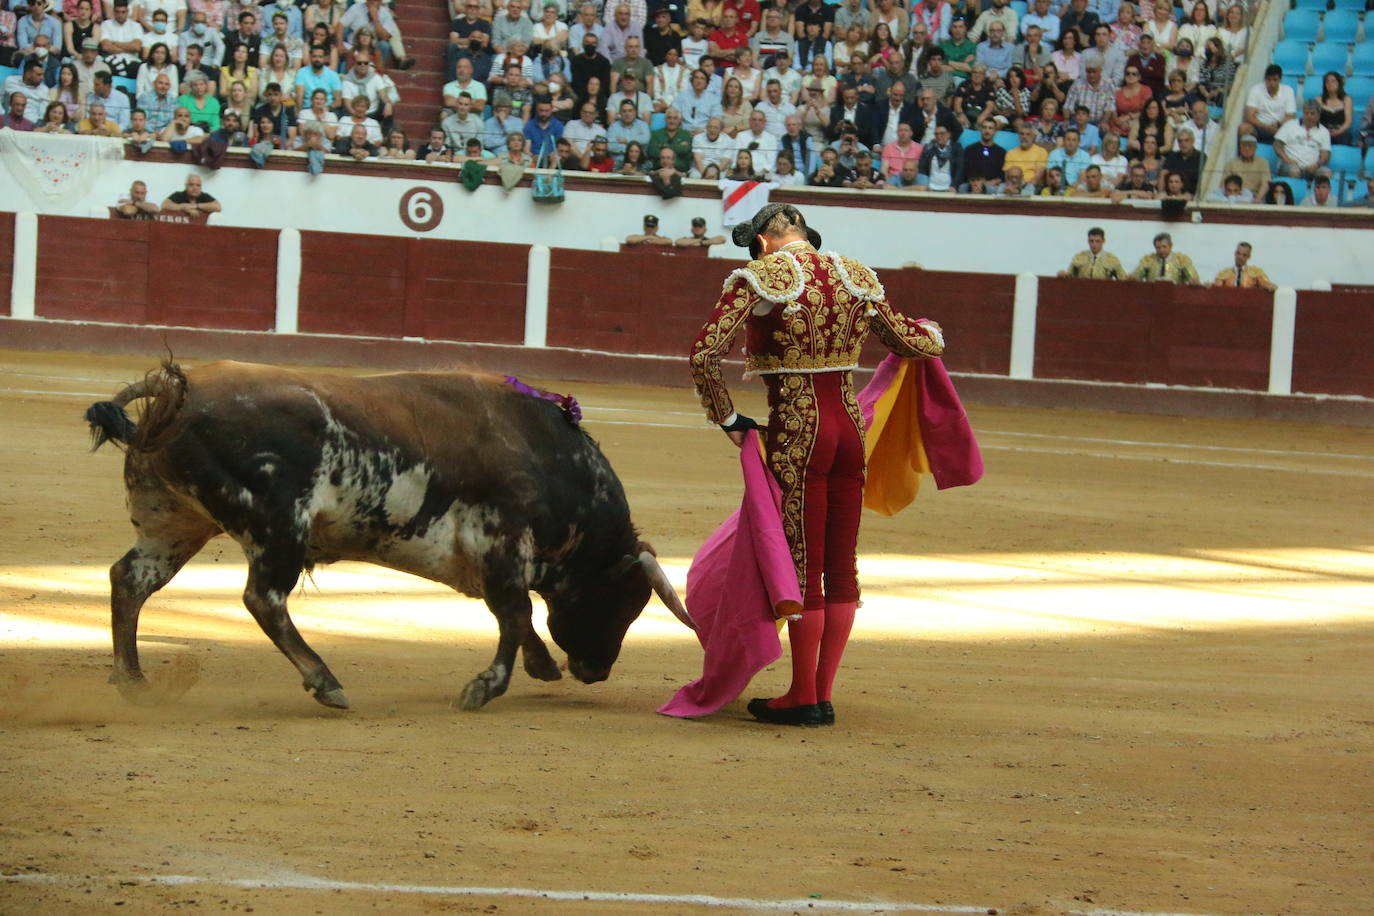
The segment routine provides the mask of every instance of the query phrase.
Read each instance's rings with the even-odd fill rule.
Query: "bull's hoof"
[[[131,703],[142,705],[146,705],[154,701],[150,683],[140,672],[132,674],[120,672],[113,672],[109,679],[109,683],[115,685],[122,698]]]
[[[499,677],[497,673],[488,669],[480,674],[466,685],[458,702],[459,708],[467,711],[471,711],[479,709],[495,698],[503,694],[508,686],[508,682]]]
[[[524,652],[524,669],[528,675],[535,679],[543,681],[556,681],[562,679],[562,672],[551,656],[546,653],[541,657],[532,657],[529,652]]]
[[[322,689],[314,691],[313,695],[317,702],[324,706],[337,709],[350,709],[350,703],[341,688],[336,687],[331,689]]]

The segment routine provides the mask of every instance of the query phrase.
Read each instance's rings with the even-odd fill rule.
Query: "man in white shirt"
[[[749,117],[749,129],[738,133],[735,138],[736,150],[749,150],[752,155],[754,171],[761,175],[766,175],[773,170],[780,145],[778,137],[766,129],[767,122],[764,113],[756,107]]]
[[[383,110],[386,106],[383,97],[385,86],[383,79],[376,72],[371,63],[360,56],[353,66],[343,75],[341,93],[346,105],[355,97],[360,96],[367,98],[369,115],[380,118],[388,117],[391,112]]]
[[[775,136],[780,137],[785,131],[785,120],[787,116],[796,113],[796,106],[784,98],[781,83],[775,79],[769,79],[766,85],[765,99],[754,105],[754,111],[761,111],[765,117],[766,130]]]
[[[719,173],[716,177],[721,177],[732,167],[737,147],[736,141],[723,132],[723,125],[720,117],[713,117],[708,120],[706,129],[694,137],[692,146],[694,166],[691,177],[702,177],[707,165],[716,164]],[[755,158],[755,169],[759,169]]]
[[[26,102],[23,117],[36,125],[41,125],[49,102],[49,89],[43,82],[44,65],[35,58],[30,58],[24,63],[21,73],[12,75],[4,80],[3,91],[7,106],[10,98],[17,94],[25,98]]]
[[[975,42],[981,41],[988,27],[994,22],[1000,22],[1005,28],[1004,36],[1018,36],[1018,17],[1016,11],[1008,5],[1009,0],[992,0],[992,6],[981,13],[968,34],[968,39]]]
[[[1297,106],[1295,93],[1291,87],[1282,84],[1282,68],[1274,64],[1266,66],[1263,82],[1252,87],[1247,94],[1243,122],[1238,129],[1241,135],[1255,135],[1260,142],[1273,142],[1280,128],[1288,121],[1296,119]]]
[[[1314,181],[1311,190],[1301,203],[1302,206],[1313,207],[1324,207],[1335,208],[1339,206],[1338,199],[1332,192],[1330,179],[1325,175],[1320,175]]]
[[[1195,99],[1191,107],[1191,118],[1176,127],[1174,149],[1178,149],[1177,137],[1180,133],[1187,132],[1194,134],[1195,147],[1206,156],[1210,156],[1214,153],[1213,144],[1220,134],[1220,125],[1211,119],[1207,103],[1201,99]]]
[[[1279,173],[1287,177],[1311,179],[1324,169],[1330,158],[1331,146],[1330,134],[1327,128],[1320,124],[1320,106],[1314,98],[1305,103],[1302,119],[1286,121],[1279,129],[1274,138],[1274,149],[1279,158]]]
[[[709,23],[702,19],[698,19],[689,24],[689,34],[682,41],[682,61],[690,69],[696,69],[709,49],[708,29]]]
[[[190,27],[178,36],[178,58],[181,65],[186,66],[186,48],[193,43],[201,47],[203,64],[217,69],[222,65],[224,54],[224,42],[219,30],[210,28],[208,24],[207,14],[203,12],[192,12]],[[294,66],[300,66],[298,61]]]
[[[463,150],[468,139],[481,137],[485,126],[481,116],[472,113],[473,101],[466,93],[461,93],[456,100],[455,111],[444,119],[440,125],[445,134],[447,145],[453,150]]]
[[[585,154],[589,143],[597,137],[605,134],[605,129],[596,120],[598,114],[596,105],[592,102],[586,102],[581,106],[579,119],[567,122],[562,135],[572,143],[574,151],[579,157]]]
[[[1051,12],[1049,0],[1035,0],[1033,9],[1021,18],[1021,24],[1022,34],[1031,25],[1038,25],[1042,30],[1042,37],[1046,42],[1054,43],[1058,41],[1060,33],[1060,20],[1058,16]]]
[[[146,30],[155,31],[155,14],[159,11],[167,13],[168,28],[169,32],[177,33],[185,29],[188,11],[186,0],[140,0],[134,16]]]
[[[144,28],[130,16],[128,0],[115,0],[113,11],[114,18],[102,22],[99,48],[114,75],[129,76],[136,72],[142,52]]]
[[[143,34],[141,56],[146,59],[151,48],[158,43],[167,46],[171,59],[178,59],[179,53],[179,34],[169,28],[168,13],[161,8],[152,13],[152,30]]]
[[[479,103],[484,109],[488,98],[486,86],[473,79],[473,67],[470,58],[462,57],[457,60],[455,67],[456,79],[446,84],[442,91],[445,107],[451,111],[457,109],[457,99],[460,94],[466,92],[473,101]]]
[[[803,80],[801,72],[791,67],[791,51],[781,50],[774,55],[774,65],[763,72],[765,81],[777,80],[781,86],[784,99],[794,105],[797,103]]]

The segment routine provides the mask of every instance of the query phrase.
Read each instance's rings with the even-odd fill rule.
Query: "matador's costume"
[[[828,672],[824,649],[817,677],[815,646],[799,653],[798,632],[809,628],[829,638],[832,619],[848,618],[833,661],[836,668],[859,597],[856,569],[856,549],[864,482],[864,422],[855,398],[851,374],[868,333],[873,330],[887,347],[902,357],[938,357],[944,350],[940,330],[894,312],[874,271],[856,260],[830,252],[819,252],[809,241],[795,241],[729,274],[719,301],[693,346],[690,359],[695,385],[711,421],[727,426],[737,417],[719,365],[742,328],[746,330],[746,377],[762,376],[767,387],[770,415],[764,440],[769,467],[781,487],[783,526],[804,598],[803,621],[792,623],[794,681],[788,696],[770,702],[775,707],[828,705],[833,669]],[[752,223],[756,227],[767,224],[759,219],[779,205],[768,205]],[[810,663],[810,692],[804,683]]]

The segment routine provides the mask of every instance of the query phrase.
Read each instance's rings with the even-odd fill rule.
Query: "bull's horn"
[[[638,561],[643,568],[654,591],[660,599],[679,620],[694,631],[696,626],[654,554],[648,551],[642,551],[638,557]]]

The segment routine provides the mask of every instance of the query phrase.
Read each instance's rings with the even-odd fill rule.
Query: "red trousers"
[[[765,440],[768,462],[782,490],[784,532],[790,546],[807,610],[821,609],[827,604],[859,601],[856,565],[857,538],[862,507],[865,464],[863,425],[848,371],[816,373],[782,373],[765,375],[771,412]]]

